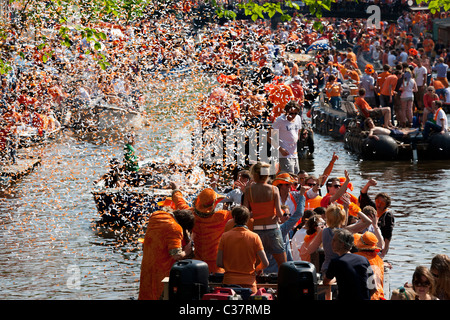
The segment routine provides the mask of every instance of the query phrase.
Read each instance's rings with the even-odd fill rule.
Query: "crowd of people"
[[[268,122],[280,131],[280,167],[276,176],[268,175],[268,164],[258,163],[247,170],[238,173],[227,198],[214,188],[204,188],[191,204],[187,203],[181,191],[174,186],[170,204],[150,216],[144,241],[139,299],[159,299],[163,289],[162,279],[167,276],[174,262],[189,256],[207,262],[210,273],[224,273],[224,284],[238,285],[256,290],[256,274],[260,272],[276,272],[281,264],[296,257],[314,264],[325,285],[337,283],[338,299],[387,299],[388,293],[383,290],[383,272],[388,265],[385,261],[394,232],[394,214],[390,208],[391,196],[380,192],[373,198],[367,193],[377,182],[370,179],[357,197],[350,192],[353,188],[349,174],[345,172],[343,177],[330,178],[334,163],[338,158],[335,154],[323,174],[318,178],[300,170],[296,146],[304,131],[303,108],[309,94],[314,98],[323,93],[333,108],[340,110],[344,84],[351,83],[360,88],[360,95],[354,102],[366,117],[383,118],[385,128],[413,126],[413,114],[420,113],[424,130],[447,131],[446,121],[433,117],[437,112],[435,105],[450,104],[450,90],[448,80],[448,66],[450,54],[446,45],[430,37],[432,14],[404,12],[396,23],[383,22],[380,29],[368,28],[364,19],[306,18],[298,16],[272,30],[267,21],[230,21],[224,25],[212,24],[197,34],[186,34],[180,21],[173,14],[158,21],[143,21],[132,27],[98,26],[110,30],[105,53],[110,67],[103,70],[97,62],[100,56],[85,54],[92,49],[85,39],[77,38],[73,47],[54,53],[50,63],[42,61],[39,50],[28,48],[28,56],[11,58],[13,69],[6,77],[2,75],[2,137],[14,135],[15,126],[25,119],[27,109],[40,115],[62,106],[70,100],[88,100],[100,94],[116,99],[131,95],[139,99],[151,78],[161,83],[160,73],[182,66],[190,66],[197,72],[214,76],[219,85],[201,101],[196,113],[204,128],[244,122],[250,125]],[[412,299],[450,299],[448,256],[438,255],[430,268],[422,267],[414,274],[412,286],[406,284],[403,292],[412,291]],[[328,40],[328,46],[308,56],[303,54],[316,40]],[[129,161],[134,162],[134,149],[127,147]],[[321,22],[323,30],[314,29],[314,22]],[[327,193],[322,196],[321,189],[324,185]],[[322,264],[318,255],[325,257]]]
[[[190,207],[183,199],[180,191],[174,188],[172,209],[162,207],[162,212],[189,210],[195,227],[177,231],[177,253],[168,258],[174,261],[187,254],[207,262],[211,273],[224,273],[223,285],[239,285],[256,291],[256,274],[278,272],[278,267],[284,262],[296,259],[313,263],[320,274],[324,284],[337,284],[338,299],[388,299],[390,293],[383,290],[384,270],[391,266],[385,261],[394,232],[394,214],[390,208],[391,196],[381,192],[373,198],[369,196],[369,189],[378,183],[370,179],[357,197],[350,192],[353,188],[348,173],[342,178],[329,178],[334,162],[339,158],[335,154],[324,174],[317,178],[299,170],[296,144],[305,125],[302,115],[306,92],[311,87],[315,93],[323,93],[334,108],[340,108],[342,85],[349,82],[360,88],[359,101],[366,101],[371,110],[366,117],[383,118],[385,128],[412,127],[411,111],[422,111],[428,100],[415,91],[415,87],[444,89],[436,99],[443,103],[447,100],[446,67],[450,58],[441,43],[434,43],[428,33],[431,17],[426,17],[421,13],[404,13],[397,23],[384,23],[381,30],[366,28],[362,20],[323,19],[324,28],[322,33],[312,29],[312,21],[306,22],[300,16],[272,31],[263,22],[251,23],[243,21],[230,22],[205,36],[197,44],[198,59],[201,70],[215,76],[219,84],[199,105],[197,116],[205,129],[243,122],[250,125],[267,121],[280,130],[280,156],[280,166],[277,175],[270,177],[268,164],[259,163],[237,173],[230,192],[224,195],[215,187],[203,189]],[[412,286],[406,283],[403,289],[412,292],[412,299],[448,299],[448,260],[446,256],[447,269],[434,278],[418,280],[414,276]],[[159,284],[151,289],[152,299],[160,298],[162,286],[147,264],[142,264],[140,298],[148,298],[150,280]],[[320,50],[308,60],[297,58],[308,46],[325,37],[331,45],[330,49]],[[143,250],[147,253],[170,244],[155,243],[152,236],[147,232]],[[337,43],[349,43],[349,47],[341,51],[334,48]],[[152,234],[161,234],[166,231],[152,229]],[[320,188],[326,186],[326,194],[322,196]],[[376,66],[380,66],[385,70],[377,72]],[[412,98],[402,93],[413,92]],[[416,82],[412,91],[410,81]],[[423,111],[423,119],[427,120],[427,114]],[[434,284],[441,281],[440,289]],[[368,287],[368,279],[374,284]]]

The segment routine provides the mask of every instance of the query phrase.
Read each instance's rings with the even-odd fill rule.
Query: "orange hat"
[[[295,183],[295,182],[289,173],[279,173],[274,180],[273,179],[272,185],[276,186],[280,184],[291,184]]]
[[[374,73],[374,69],[373,65],[369,64],[367,64],[365,68],[365,73],[370,74]]]
[[[340,181],[341,185],[345,182],[346,178],[344,177],[338,177],[339,181]],[[349,182],[347,188],[351,190],[352,192],[353,190],[353,186],[351,182]]]
[[[211,216],[214,212],[215,208],[219,202],[223,200],[226,197],[216,193],[212,188],[207,188],[202,190],[195,200],[194,205],[195,213],[201,217],[207,217]]]
[[[363,235],[356,233],[354,235],[354,242],[356,247],[360,250],[380,250],[380,249],[377,245],[378,241],[377,237],[371,232],[367,231]]]
[[[174,211],[176,207],[175,208],[175,203],[173,202],[171,197],[167,197],[167,198],[164,199],[166,200],[160,201],[156,204],[160,207],[169,207],[173,209]]]

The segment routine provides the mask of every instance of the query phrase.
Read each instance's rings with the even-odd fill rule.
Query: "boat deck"
[[[0,188],[6,188],[19,179],[24,176],[28,174],[37,166],[41,163],[41,157],[31,158],[22,158],[18,157],[15,164],[2,164],[0,167]]]

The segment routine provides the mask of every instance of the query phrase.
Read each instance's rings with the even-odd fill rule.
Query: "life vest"
[[[441,110],[443,109],[441,108],[440,108],[435,112],[434,117],[434,119],[433,120],[436,125],[437,122],[438,115],[440,111]]]

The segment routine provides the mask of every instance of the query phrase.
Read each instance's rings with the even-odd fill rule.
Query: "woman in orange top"
[[[341,94],[343,90],[341,85],[340,83],[336,81],[336,77],[334,75],[330,75],[327,83],[325,88],[327,96],[329,97],[330,101],[330,103],[333,109],[340,109],[341,98]]]
[[[143,245],[143,257],[141,265],[139,296],[138,300],[159,300],[164,288],[162,280],[170,275],[170,271],[175,261],[182,259],[190,255],[192,247],[188,235],[193,228],[194,224],[194,218],[192,212],[188,210],[179,210],[172,213],[161,211],[157,211],[152,214],[149,219]]]
[[[282,218],[283,212],[281,206],[280,194],[277,188],[267,183],[269,176],[270,165],[265,163],[258,162],[251,167],[250,172],[255,183],[246,189],[244,193],[244,200],[243,205],[247,207],[250,211],[254,220],[253,225],[254,232],[258,233],[262,240],[265,251],[267,255],[272,254],[278,265],[287,261],[283,238],[278,223],[278,218]]]

